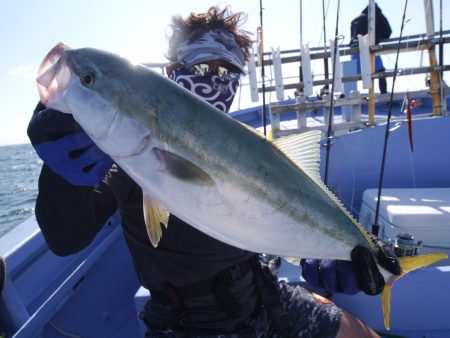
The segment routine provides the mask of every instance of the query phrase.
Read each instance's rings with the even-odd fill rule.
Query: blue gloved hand
[[[73,185],[88,186],[96,186],[104,177],[113,164],[112,159],[106,154],[99,149],[70,114],[66,114],[55,110],[46,108],[41,102],[39,102],[30,121],[27,131],[29,138],[39,157],[55,172]]]
[[[374,254],[366,246],[357,245],[351,252],[351,261],[333,260],[325,260],[309,259],[301,262],[302,266],[302,275],[306,281],[314,287],[318,288],[322,288],[330,292],[339,292],[349,294],[354,294],[361,291],[369,295],[377,295],[383,291],[385,284],[384,278],[380,272],[377,265]],[[383,267],[395,275],[400,275],[400,266],[396,257],[390,246],[385,244],[372,235],[369,235],[374,243],[377,250],[376,254],[377,260]]]
[[[353,268],[351,261],[323,259],[307,259],[302,264],[302,276],[311,286],[322,289],[334,293],[336,292],[348,294],[355,294],[363,289],[359,288],[358,278]]]

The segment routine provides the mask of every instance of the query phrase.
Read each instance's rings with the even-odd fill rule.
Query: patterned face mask
[[[231,106],[237,90],[239,83],[238,77],[222,76],[218,73],[201,72],[187,69],[185,68],[178,68],[173,70],[169,74],[169,78],[190,91],[223,112],[227,113]]]

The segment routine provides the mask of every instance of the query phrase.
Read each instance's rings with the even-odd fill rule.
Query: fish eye
[[[85,86],[89,87],[90,86],[94,83],[94,73],[91,71],[86,71],[82,73],[80,77],[81,83]]]

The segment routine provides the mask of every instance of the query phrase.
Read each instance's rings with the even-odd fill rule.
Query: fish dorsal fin
[[[279,138],[273,141],[273,142],[282,152],[311,178],[320,180],[320,172],[319,168],[320,158],[320,147],[321,131],[317,130],[313,130],[300,134],[295,134]]]
[[[162,231],[161,224],[167,228],[170,213],[167,209],[153,201],[148,194],[143,193],[143,206],[144,218],[146,226],[148,236],[152,245],[156,248],[162,236]]]
[[[274,145],[279,149],[299,168],[308,176],[313,180],[315,184],[321,188],[334,202],[353,222],[368,242],[371,247],[375,250],[373,243],[368,236],[365,230],[354,218],[339,199],[324,183],[320,175],[320,150],[321,130],[313,130],[304,133],[291,135],[279,138],[273,141]]]

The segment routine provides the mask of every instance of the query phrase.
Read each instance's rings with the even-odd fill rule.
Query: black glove
[[[368,248],[361,246],[356,246],[351,253],[352,261],[310,259],[302,261],[302,276],[311,286],[324,289],[330,292],[340,292],[348,294],[354,294],[361,291],[369,295],[377,295],[383,291],[385,283],[384,279],[379,270],[373,254]],[[392,251],[380,241],[372,237],[378,251],[377,255],[377,259],[384,268],[396,275],[400,274],[398,261]]]
[[[73,118],[71,114],[67,114],[51,109],[46,108],[40,101],[35,109],[28,127],[27,132],[30,140],[38,155],[52,170],[74,185],[87,186],[96,186],[104,177],[113,164],[112,159],[106,154],[99,149]]]
[[[364,292],[369,295],[377,295],[383,291],[385,283],[384,278],[381,274],[378,268],[377,263],[393,275],[401,275],[401,268],[398,259],[395,254],[392,246],[383,242],[370,233],[369,235],[376,248],[376,262],[375,260],[375,256],[368,248],[361,246],[357,246],[351,251],[351,256],[353,267],[358,277],[359,284]]]

